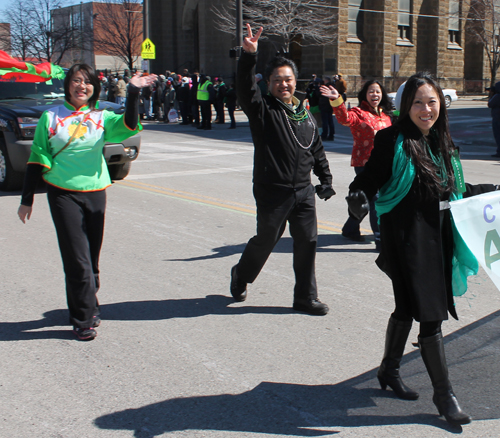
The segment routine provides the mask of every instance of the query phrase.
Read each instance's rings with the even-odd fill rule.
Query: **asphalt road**
[[[352,140],[348,129],[337,126],[335,141],[325,143],[338,195],[327,202],[318,201],[319,237],[316,266],[320,298],[330,306],[330,314],[320,318],[291,311],[293,288],[292,243],[287,230],[250,290],[246,303],[234,303],[229,294],[229,273],[255,229],[255,209],[251,188],[253,150],[248,125],[240,112],[237,129],[228,131],[228,125],[215,125],[210,133],[181,125],[146,124],[141,153],[128,178],[109,187],[105,237],[101,258],[101,300],[104,318],[95,341],[85,343],[75,340],[68,326],[61,261],[45,195],[37,193],[32,220],[24,226],[16,216],[20,193],[0,193],[1,292],[0,325],[0,438],[187,437],[225,438],[286,436],[389,437],[497,437],[500,424],[499,376],[500,366],[500,293],[482,270],[469,282],[470,290],[455,303],[461,320],[445,322],[446,347],[452,383],[463,408],[475,418],[473,423],[462,428],[450,427],[438,414],[431,400],[433,390],[417,349],[409,341],[402,370],[406,383],[420,392],[420,399],[414,402],[395,399],[390,391],[380,391],[375,375],[383,350],[385,328],[394,304],[389,280],[374,264],[376,253],[367,221],[362,224],[368,243],[355,245],[339,236],[347,215],[344,197],[354,173],[349,165]],[[500,183],[499,162],[489,157],[495,150],[488,109],[474,101],[454,104],[449,114],[455,142],[460,145],[466,180],[472,183],[489,182]],[[415,325],[409,339],[415,343],[418,331]]]

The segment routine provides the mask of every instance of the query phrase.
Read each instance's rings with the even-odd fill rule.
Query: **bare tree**
[[[143,29],[143,13],[142,1],[138,0],[103,0],[100,4],[94,20],[95,25],[95,29],[100,29],[94,33],[94,46],[95,50],[122,60],[127,65],[129,69],[132,69],[140,54],[140,45],[142,41]]]
[[[5,10],[6,21],[10,23],[11,33],[10,37],[12,54],[22,59],[35,58],[41,62],[52,62],[57,64],[67,50],[81,46],[81,41],[75,37],[75,31],[72,27],[70,21],[53,20],[53,13],[58,11],[66,3],[62,0],[16,0],[11,7]]]
[[[10,36],[2,36],[2,43],[10,46],[12,54],[19,57],[23,60],[26,60],[31,57],[32,53],[31,35],[30,26],[31,22],[30,11],[25,8],[21,3],[21,1],[17,1],[9,8],[4,11],[5,16],[4,20],[10,23]]]
[[[330,2],[326,0],[243,0],[243,19],[245,23],[250,23],[252,27],[264,27],[264,33],[262,39],[272,36],[277,37],[281,42],[285,52],[289,52],[291,43],[295,43],[301,46],[328,44],[332,43],[336,40],[337,32],[337,27],[334,23],[335,11],[330,7]],[[236,3],[235,1],[228,7],[213,7],[212,10],[217,17],[217,23],[221,31],[232,34],[236,34]]]
[[[481,43],[484,48],[488,60],[491,77],[491,86],[493,87],[496,81],[496,75],[500,65],[500,0],[472,0],[468,1],[464,1],[464,6],[468,7],[468,11],[466,20],[465,31],[471,39]]]
[[[30,10],[31,24],[31,50],[33,57],[37,58],[40,62],[48,61],[58,64],[66,51],[76,48],[80,48],[83,43],[81,35],[78,31],[77,26],[69,20],[66,21],[53,19],[53,14],[57,15],[57,11],[63,6],[65,2],[61,0],[25,0],[24,7]]]

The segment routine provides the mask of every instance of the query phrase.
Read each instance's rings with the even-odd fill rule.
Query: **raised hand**
[[[331,100],[337,100],[340,95],[336,89],[332,85],[326,86],[327,85],[323,85],[321,86],[320,87],[320,91],[322,95],[322,96],[327,97]]]
[[[254,37],[253,35],[250,24],[247,23],[246,26],[248,34],[248,36],[243,39],[242,46],[244,51],[248,53],[255,53],[257,52],[258,44],[258,40],[260,37],[263,30],[263,26],[262,28],[261,26]]]
[[[153,82],[157,80],[158,76],[155,74],[151,74],[147,76],[141,76],[141,73],[137,72],[130,80],[130,83],[139,88],[143,88],[148,86],[152,84]]]

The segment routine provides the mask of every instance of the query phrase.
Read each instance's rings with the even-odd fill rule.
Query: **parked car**
[[[22,82],[2,81],[0,76],[0,190],[7,191],[21,189],[23,182],[26,165],[30,152],[36,126],[43,111],[62,104],[64,100],[64,88],[62,80],[53,78],[51,81],[34,83]],[[106,143],[103,153],[112,179],[117,180],[125,178],[129,173],[131,166],[131,162],[137,158],[140,150],[141,136],[137,134],[119,144]],[[99,101],[99,108],[113,111],[117,113],[123,113],[124,109],[117,104],[105,101]]]
[[[446,107],[449,108],[452,102],[457,101],[458,97],[455,89],[444,89],[442,90],[444,95]],[[388,96],[391,100],[394,107],[395,107],[395,104],[396,92],[390,92],[392,93],[388,93]]]

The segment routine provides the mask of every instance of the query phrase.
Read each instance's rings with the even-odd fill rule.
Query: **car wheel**
[[[5,191],[9,191],[16,190],[22,188],[24,176],[24,174],[13,170],[8,154],[4,139],[2,138],[0,141],[0,190]]]
[[[127,177],[130,171],[131,167],[131,161],[121,164],[108,165],[109,175],[110,173],[110,178],[113,180],[121,180]]]
[[[445,97],[444,95],[444,97],[446,108],[449,108],[451,104],[451,97],[446,95]]]

